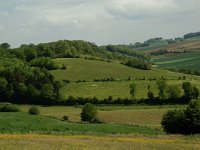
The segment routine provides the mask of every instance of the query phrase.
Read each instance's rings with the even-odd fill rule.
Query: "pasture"
[[[157,69],[148,70],[144,70],[133,68],[123,65],[116,61],[110,62],[95,60],[88,60],[80,58],[60,58],[58,59],[54,59],[55,63],[59,65],[65,64],[68,68],[65,70],[55,70],[51,71],[51,72],[57,80],[63,81],[64,80],[68,80],[72,82],[75,82],[79,80],[92,81],[96,79],[100,79],[111,78],[111,77],[117,80],[126,80],[130,77],[133,79],[138,78],[142,78],[144,77],[150,79],[155,78],[159,78],[164,77],[170,79],[176,79],[181,76],[183,76],[184,75],[180,73],[176,73],[165,70]],[[188,78],[191,77],[186,75]]]
[[[71,95],[71,96],[78,97],[86,97],[84,98],[91,97],[96,97],[100,99],[103,99],[108,97],[111,96],[114,98],[126,98],[126,97],[130,98],[129,87],[131,81],[117,81],[113,82],[89,82],[73,83],[69,83],[63,86],[61,90],[61,91],[65,98],[66,98]],[[135,81],[136,85],[136,95],[135,97],[136,99],[147,98],[148,86],[149,85],[152,87],[150,88],[153,92],[155,96],[158,96],[158,88],[156,84],[156,81],[140,80],[141,81]],[[181,84],[186,80],[167,80],[167,84],[170,85],[178,85],[180,88],[181,90]],[[189,79],[190,82],[195,85],[200,89],[200,84],[199,80],[191,80]]]

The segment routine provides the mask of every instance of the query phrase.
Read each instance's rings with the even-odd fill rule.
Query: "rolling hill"
[[[195,79],[199,80],[200,78],[196,76],[187,75],[185,74],[172,72],[167,70],[157,69],[148,70],[144,70],[128,67],[116,61],[110,62],[105,61],[89,60],[84,59],[80,58],[59,58],[53,60],[59,65],[65,64],[68,68],[65,70],[55,70],[51,71],[57,80],[64,81],[69,80],[71,83],[64,83],[64,84],[61,90],[65,98],[69,96],[80,97],[96,97],[100,99],[106,98],[109,96],[116,98],[120,97],[121,98],[130,97],[129,90],[129,86],[133,79],[136,81],[137,87],[136,98],[147,98],[147,89],[148,85],[151,85],[151,88],[154,92],[156,96],[158,92],[156,85],[156,79],[160,79],[162,77],[168,80],[168,84],[176,84],[181,86],[183,76],[195,83]],[[102,79],[108,79],[113,78],[115,81],[94,81],[97,79],[101,80]],[[196,86],[200,87],[200,85]]]

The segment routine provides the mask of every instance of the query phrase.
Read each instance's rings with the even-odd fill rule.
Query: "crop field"
[[[91,60],[87,60],[79,58],[60,58],[54,60],[57,64],[61,66],[63,64],[67,65],[67,70],[55,70],[50,72],[55,76],[56,80],[68,80],[74,82],[79,81],[77,80],[93,81],[96,79],[101,79],[110,78],[112,77],[117,80],[127,80],[129,77],[134,78],[142,78],[144,77],[149,79],[154,78],[158,78],[162,77],[169,78],[177,78],[184,75],[184,74],[171,72],[169,71],[156,69],[148,70],[144,70],[132,68],[121,64],[116,62],[110,62]]]
[[[188,53],[176,55],[173,57],[174,56],[168,57],[168,55],[162,56],[160,57],[162,58],[156,57],[154,58],[153,61],[158,67],[163,68],[169,68],[182,69],[195,70],[199,71],[200,69],[200,52],[190,52],[192,53]]]
[[[118,149],[122,150],[133,149],[141,150],[158,149],[167,150],[171,149],[178,150],[183,150],[200,149],[200,137],[196,136],[190,136],[186,137],[177,135],[175,136],[166,135],[160,136],[156,136],[134,135],[110,135],[98,136],[92,135],[94,136],[82,135],[69,135],[61,136],[49,135],[27,134],[0,134],[0,140],[1,150],[8,149],[8,150],[13,149],[27,149],[31,150],[42,149],[47,149],[51,150],[58,149],[64,150],[68,149],[73,150],[80,150],[84,149],[93,150],[114,150]]]

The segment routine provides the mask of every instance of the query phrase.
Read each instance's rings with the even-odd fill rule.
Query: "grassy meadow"
[[[180,73],[176,73],[165,70],[156,69],[148,70],[144,70],[133,68],[123,65],[116,61],[110,62],[95,60],[88,60],[80,58],[59,58],[54,60],[57,64],[61,66],[63,64],[67,65],[67,70],[54,70],[50,72],[55,76],[56,79],[61,81],[64,80],[68,80],[72,82],[75,82],[79,80],[92,81],[96,80],[94,79],[99,79],[110,78],[112,77],[117,80],[127,80],[129,77],[134,78],[142,78],[144,77],[148,79],[159,78],[164,77],[170,79],[176,79],[181,76],[183,76],[184,75]],[[191,77],[192,76],[188,76],[188,78]]]
[[[186,80],[179,80],[185,76],[187,81],[188,80],[195,84],[200,88],[200,85],[195,81],[200,79],[198,76],[193,76],[180,73],[177,73],[165,70],[158,69],[146,70],[137,69],[125,66],[115,61],[111,62],[92,60],[88,60],[80,58],[60,58],[54,60],[60,67],[63,63],[67,66],[67,70],[55,70],[50,72],[55,76],[55,78],[60,81],[67,80],[71,81],[71,83],[65,83],[62,87],[61,92],[66,99],[68,96],[81,97],[96,97],[100,99],[108,98],[106,97],[111,96],[114,98],[121,98],[130,97],[129,91],[129,87],[131,80],[135,80],[137,85],[136,92],[136,98],[139,99],[143,98],[147,98],[147,89],[148,85],[151,85],[151,89],[154,93],[155,96],[157,96],[158,92],[155,79],[159,79],[162,77],[164,77],[169,85],[173,84],[182,85],[180,84]],[[99,79],[112,78],[116,79],[116,81],[108,82],[94,82],[95,79]],[[85,82],[75,83],[79,80],[83,81],[87,81]],[[130,76],[130,81],[127,80]]]
[[[1,145],[0,149],[4,150],[5,149],[28,149],[32,150],[39,149],[47,149],[52,150],[57,149],[66,150],[64,149],[77,150],[87,149],[96,150],[110,150],[123,149],[121,150],[133,149],[142,150],[157,149],[170,150],[168,149],[180,150],[184,149],[185,150],[191,150],[200,149],[200,136],[190,136],[186,137],[178,135],[174,136],[167,135],[157,136],[133,135],[110,135],[98,136],[92,135],[94,136],[82,135],[69,135],[61,136],[49,135],[27,134],[0,134],[0,145]]]

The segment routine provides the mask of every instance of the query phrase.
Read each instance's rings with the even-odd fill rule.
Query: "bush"
[[[69,117],[65,115],[64,115],[62,119],[62,121],[68,121],[69,119]]]
[[[176,134],[177,133],[182,133],[184,132],[185,124],[185,119],[184,112],[179,110],[171,110],[169,111],[164,115],[162,119],[161,124],[162,125],[165,132],[170,133]]]
[[[40,113],[38,108],[34,106],[33,106],[31,107],[30,107],[28,112],[30,113],[28,114],[34,115],[38,115]]]
[[[19,112],[20,110],[18,106],[10,104],[6,104],[6,105],[0,107],[0,112]]]
[[[98,122],[97,119],[98,121],[97,116],[97,109],[94,107],[95,106],[90,103],[88,103],[86,104],[85,105],[82,109],[81,115],[81,119],[82,121],[93,122]]]
[[[187,110],[175,110],[169,111],[163,116],[161,124],[162,124],[163,128],[167,133],[171,133],[176,134],[174,133],[189,134],[193,134],[200,133],[200,101],[196,100],[189,102],[189,106],[185,109]]]

